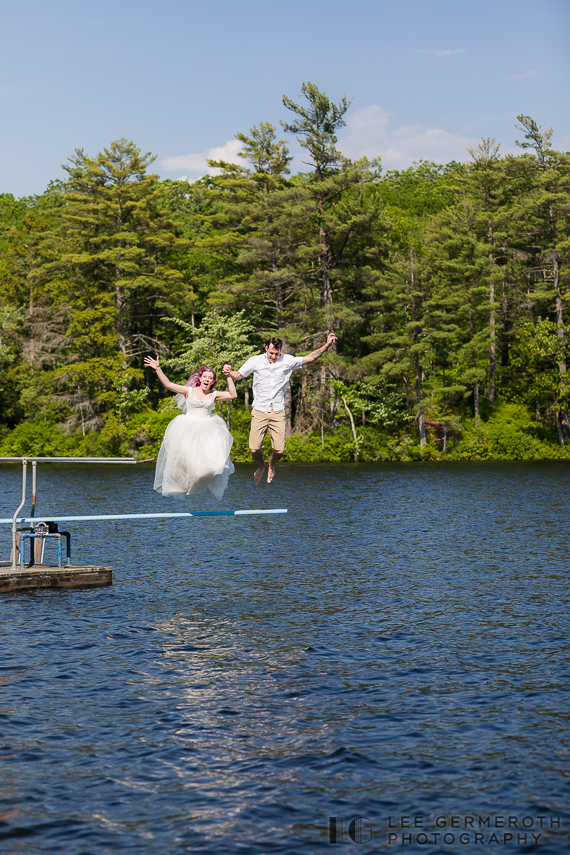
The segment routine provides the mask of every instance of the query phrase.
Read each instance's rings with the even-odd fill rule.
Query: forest
[[[570,154],[552,148],[552,129],[543,130],[532,117],[520,114],[513,132],[518,154],[502,154],[494,138],[486,138],[465,153],[465,161],[441,165],[421,159],[408,169],[383,171],[380,159],[347,160],[336,147],[350,101],[333,102],[312,83],[305,83],[298,104],[284,95],[281,129],[265,121],[235,136],[242,144],[240,165],[210,161],[213,174],[194,182],[162,180],[151,171],[154,157],[123,137],[92,157],[79,148],[66,161],[63,179],[54,179],[43,194],[19,199],[0,192],[0,455],[155,457],[168,421],[179,412],[142,359],[157,353],[169,378],[182,383],[198,364],[239,366],[271,336],[280,336],[286,352],[304,355],[322,344],[331,330],[339,336],[336,349],[294,375],[286,396],[287,461],[475,460],[567,458],[570,441],[567,360],[570,233]],[[245,380],[238,385],[238,400],[222,407],[235,438],[233,459],[246,462],[251,385]],[[305,171],[291,174],[290,139],[301,144]]]

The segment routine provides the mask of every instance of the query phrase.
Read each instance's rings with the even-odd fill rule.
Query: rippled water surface
[[[8,853],[177,855],[181,853],[488,852],[568,852],[569,807],[568,506],[570,466],[547,464],[281,466],[276,483],[254,488],[251,467],[238,467],[221,508],[288,507],[288,516],[121,523],[69,524],[76,561],[113,564],[114,586],[97,590],[26,592],[0,596],[0,852]],[[179,504],[151,492],[153,466],[38,465],[38,512],[89,513],[216,509],[214,501],[201,496]],[[1,516],[11,516],[19,501],[20,468],[2,466]],[[9,558],[9,526],[1,526],[2,559]]]

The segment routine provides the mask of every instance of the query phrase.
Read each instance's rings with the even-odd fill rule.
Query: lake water
[[[239,466],[222,505],[201,496],[179,503],[151,492],[153,466],[38,465],[38,512],[88,513],[288,507],[287,516],[120,523],[69,524],[75,561],[113,564],[114,587],[92,590],[29,592],[0,595],[0,852],[64,855],[179,855],[183,853],[486,852],[568,852],[570,821],[569,800],[568,510],[570,467],[562,463],[506,464],[281,465],[275,484],[254,487],[251,466]],[[2,466],[1,516],[12,516],[20,495],[20,467]],[[0,530],[2,558],[9,558],[9,525]]]

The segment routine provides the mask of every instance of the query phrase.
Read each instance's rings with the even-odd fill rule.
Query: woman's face
[[[214,373],[210,371],[205,371],[200,378],[200,382],[201,388],[204,393],[210,392],[212,387],[214,383]]]

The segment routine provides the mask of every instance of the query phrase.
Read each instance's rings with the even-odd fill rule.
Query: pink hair
[[[217,374],[215,370],[207,366],[200,366],[188,379],[185,384],[186,386],[191,387],[199,387],[201,383],[201,378],[204,372],[211,372],[214,376],[214,382],[210,388],[213,390],[217,383]]]

